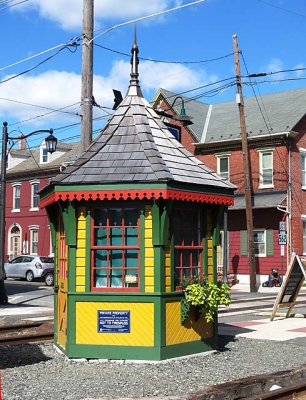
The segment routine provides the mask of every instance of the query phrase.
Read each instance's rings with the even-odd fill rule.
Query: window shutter
[[[274,231],[271,229],[270,229],[266,231],[266,252],[267,256],[273,256],[274,254]]]
[[[241,230],[240,233],[240,253],[242,256],[246,256],[248,255],[247,242],[247,230]]]

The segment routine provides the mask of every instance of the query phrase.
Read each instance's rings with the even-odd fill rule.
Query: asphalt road
[[[9,304],[5,306],[0,306],[0,324],[13,324],[22,319],[29,318],[48,318],[53,317],[54,301],[54,289],[46,286],[43,282],[29,282],[20,280],[16,280],[8,278],[5,282],[5,289],[9,300]]]

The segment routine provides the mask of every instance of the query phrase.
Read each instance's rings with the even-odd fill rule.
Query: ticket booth
[[[180,317],[183,294],[179,283],[186,274],[206,276],[213,280],[217,279],[216,262],[219,233],[224,207],[233,204],[234,186],[221,178],[189,153],[170,133],[147,101],[143,98],[138,79],[138,48],[135,42],[132,51],[132,65],[130,85],[127,94],[101,133],[75,163],[53,179],[41,193],[41,206],[46,208],[49,217],[56,257],[55,292],[55,345],[71,358],[85,358],[159,360],[196,353],[216,348],[217,323],[208,323],[202,318],[186,320],[183,324]]]

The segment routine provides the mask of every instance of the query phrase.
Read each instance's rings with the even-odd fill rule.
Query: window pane
[[[110,209],[109,212],[109,225],[112,226],[121,226],[122,224],[122,210],[120,209]]]
[[[220,173],[225,173],[223,172],[227,173],[228,171],[228,157],[223,157],[219,159],[220,171]]]
[[[106,226],[107,222],[107,210],[105,209],[98,209],[94,210],[94,225],[97,226]]]
[[[138,210],[134,208],[129,208],[125,209],[121,208],[103,208],[94,210],[93,215],[93,243],[95,247],[100,247],[100,249],[93,249],[94,286],[108,288],[135,288],[139,287],[139,247]]]
[[[97,246],[106,246],[107,244],[107,232],[106,228],[98,228],[94,229],[94,245]]]
[[[262,166],[264,169],[267,168],[272,168],[272,153],[262,153]]]

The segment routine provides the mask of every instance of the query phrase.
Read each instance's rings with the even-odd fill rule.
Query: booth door
[[[58,322],[57,326],[58,340],[58,344],[64,349],[66,348],[67,338],[67,291],[68,283],[67,285],[68,270],[67,247],[65,234],[64,227],[61,220],[58,241],[58,261],[57,266],[58,288],[58,305],[57,309],[58,313]]]

